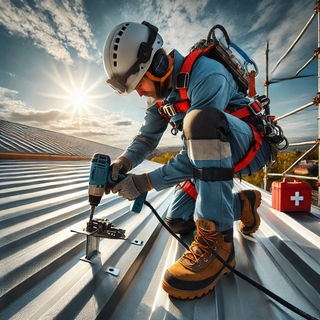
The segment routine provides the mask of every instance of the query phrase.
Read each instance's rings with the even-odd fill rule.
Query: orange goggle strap
[[[156,77],[149,72],[151,71],[147,71],[146,74],[146,75],[150,80],[162,83],[165,81],[172,72],[173,70],[173,65],[168,71],[162,78]]]

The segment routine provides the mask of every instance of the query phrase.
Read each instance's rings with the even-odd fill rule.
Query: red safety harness
[[[158,102],[158,111],[170,124],[171,122],[170,117],[178,113],[182,112],[186,113],[190,106],[187,91],[191,72],[193,65],[197,59],[215,49],[215,46],[211,46],[205,49],[196,50],[192,52],[186,57],[179,74],[177,74],[176,83],[176,87],[179,91],[181,101],[169,106],[163,106],[163,102]],[[257,153],[262,143],[263,132],[259,132],[252,124],[244,121],[251,127],[253,135],[253,144],[243,159],[234,164],[234,174],[245,168],[253,159]],[[233,115],[240,119],[245,119],[245,118],[261,112],[262,106],[256,101],[255,101],[249,105],[239,109],[233,110],[226,109],[225,112]],[[180,186],[180,188],[187,192],[190,196],[196,200],[197,194],[195,187],[192,182],[189,180]]]
[[[187,92],[190,76],[193,65],[197,59],[214,49],[214,46],[211,46],[205,49],[196,50],[192,52],[187,56],[177,77],[177,81],[176,86],[179,91],[181,102],[178,102],[173,105],[164,107],[162,102],[158,102],[158,110],[161,115],[165,117],[170,124],[170,117],[178,113],[182,112],[186,113],[190,107],[190,103]],[[234,173],[238,172],[245,168],[252,160],[255,156],[261,146],[262,142],[263,133],[258,131],[252,124],[246,122],[251,128],[253,133],[253,137],[254,141],[252,146],[244,158],[240,161],[234,164]],[[225,109],[225,112],[237,117],[240,119],[243,119],[254,114],[258,114],[262,108],[255,100],[253,103],[240,109],[232,110]]]

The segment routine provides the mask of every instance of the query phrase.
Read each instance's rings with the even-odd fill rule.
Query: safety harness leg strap
[[[189,180],[188,180],[178,186],[180,186],[180,189],[184,190],[187,194],[195,200],[197,199],[198,194],[194,184]]]
[[[197,179],[205,181],[223,181],[232,180],[234,175],[234,172],[232,168],[218,168],[214,167],[208,168],[200,168],[194,167],[194,178]],[[198,193],[197,192],[195,185],[189,180],[188,180],[183,183],[179,184],[180,189],[184,190],[187,194],[195,200],[197,200]]]
[[[233,168],[224,168],[216,167],[204,168],[200,168],[194,167],[193,169],[194,179],[198,180],[207,181],[225,181],[232,180],[234,176],[234,172]]]

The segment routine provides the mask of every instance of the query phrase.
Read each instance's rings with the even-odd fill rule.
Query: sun
[[[111,92],[93,95],[94,90],[102,83],[104,83],[105,76],[101,75],[99,78],[95,78],[95,82],[89,83],[88,82],[90,71],[89,64],[88,66],[81,76],[72,74],[71,70],[67,65],[66,71],[60,74],[55,68],[53,72],[49,72],[45,74],[61,89],[62,89],[62,93],[40,93],[40,95],[50,98],[60,99],[68,101],[61,106],[70,116],[70,121],[77,121],[81,123],[83,119],[91,118],[93,109],[103,110],[105,109],[98,104],[94,103],[94,100],[103,99],[110,96]]]
[[[88,99],[87,94],[80,90],[76,90],[78,91],[74,91],[71,96],[71,104],[72,104],[76,107],[86,107],[87,103],[88,103]]]

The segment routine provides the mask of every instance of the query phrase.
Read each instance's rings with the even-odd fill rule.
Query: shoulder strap
[[[187,90],[190,78],[190,74],[194,63],[199,58],[214,47],[215,46],[210,46],[208,47],[209,48],[196,50],[190,53],[185,59],[183,63],[182,67],[180,71],[177,75],[176,82],[176,87],[179,91],[180,97],[182,101],[186,100],[188,99]]]

